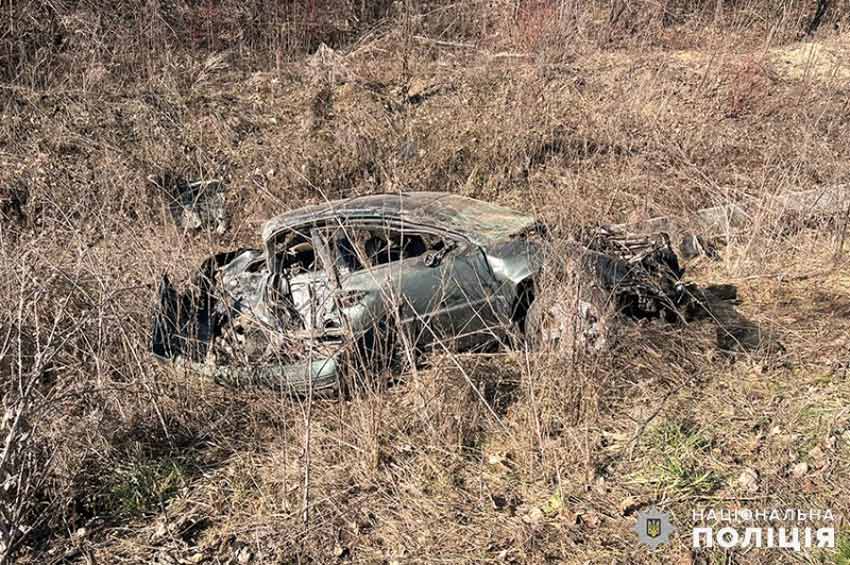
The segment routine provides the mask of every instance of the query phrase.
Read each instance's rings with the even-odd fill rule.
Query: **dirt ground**
[[[236,50],[176,54],[131,76],[97,58],[78,60],[62,80],[39,84],[11,81],[0,85],[0,294],[4,303],[0,355],[5,409],[24,393],[18,383],[33,382],[19,453],[7,446],[17,479],[1,500],[32,530],[16,555],[20,563],[718,563],[850,563],[850,280],[846,216],[796,217],[771,207],[776,193],[838,186],[850,182],[850,36],[837,25],[804,38],[684,25],[634,43],[594,43],[575,35],[554,55],[527,17],[523,27],[530,43],[436,38],[403,22],[336,49],[320,49],[298,60],[248,66]],[[687,217],[701,207],[737,202],[751,212],[745,227],[721,245],[718,260],[700,257],[687,263],[689,281],[736,284],[744,314],[777,335],[784,349],[730,357],[717,352],[711,322],[678,327],[660,323],[629,323],[611,355],[578,361],[553,352],[433,355],[389,388],[349,399],[306,402],[265,390],[235,390],[154,362],[147,353],[150,310],[160,272],[181,280],[209,253],[258,244],[261,222],[280,212],[325,199],[398,190],[451,191],[535,213],[562,236],[602,222],[629,222],[670,214]],[[837,549],[691,549],[692,512],[710,509],[830,509],[836,516]],[[221,230],[181,226],[168,211],[182,180],[221,179],[226,223]],[[640,510],[653,505],[671,513],[678,533],[656,551],[639,544],[633,530]]]

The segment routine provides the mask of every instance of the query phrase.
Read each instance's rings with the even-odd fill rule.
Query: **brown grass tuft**
[[[785,191],[832,187],[850,179],[846,102],[846,2],[832,2],[813,38],[802,38],[814,8],[807,2],[385,2],[89,2],[4,2],[0,27],[0,325],[0,375],[2,451],[0,509],[0,562],[41,563],[61,555],[107,563],[352,561],[373,562],[549,562],[648,563],[692,558],[684,536],[654,554],[635,544],[634,509],[651,503],[672,509],[682,532],[694,508],[757,503],[762,507],[825,508],[846,515],[850,472],[846,214],[826,218],[783,211],[774,196]],[[711,323],[678,327],[650,322],[621,325],[611,354],[577,357],[572,350],[429,356],[384,391],[362,391],[343,401],[299,401],[268,391],[227,389],[153,362],[147,353],[149,313],[159,273],[182,279],[211,252],[257,244],[259,224],[276,213],[322,199],[400,189],[453,191],[521,209],[542,217],[561,236],[598,223],[690,214],[704,206],[736,203],[750,212],[743,230],[725,235],[717,262],[701,257],[687,266],[698,283],[736,283],[746,316],[776,331],[786,351],[728,357],[717,353]],[[171,211],[178,185],[220,179],[228,227],[176,225]],[[705,558],[776,562],[771,552],[726,556],[715,550]],[[736,480],[746,468],[757,470],[756,494],[743,492]],[[574,296],[570,280],[550,286],[555,300]],[[810,471],[798,477],[789,471],[802,461]]]

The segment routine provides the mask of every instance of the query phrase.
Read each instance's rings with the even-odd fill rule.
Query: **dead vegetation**
[[[746,505],[850,512],[847,217],[798,218],[778,211],[775,194],[848,182],[847,3],[833,1],[811,31],[817,7],[811,2],[370,2],[28,2],[3,1],[0,47],[0,368],[3,396],[0,514],[0,556],[7,562],[196,563],[385,562],[723,562],[774,563],[785,557],[768,552],[692,554],[685,536],[653,554],[634,542],[634,510],[648,503],[664,505],[685,525],[693,507]],[[718,356],[710,323],[677,330],[651,323],[626,327],[612,357],[575,357],[562,353],[434,356],[385,391],[338,402],[304,402],[265,391],[228,389],[156,364],[146,354],[155,276],[163,270],[182,278],[210,252],[256,243],[257,224],[275,213],[321,199],[399,189],[453,191],[534,212],[564,234],[598,222],[634,221],[736,202],[751,211],[745,229],[730,235],[717,261],[698,257],[687,269],[701,283],[736,283],[745,315],[780,332],[784,353]],[[175,187],[219,178],[227,222],[174,222]],[[801,555],[802,563],[830,562],[850,557],[846,540],[837,552]],[[844,516],[837,525],[842,541],[850,535]]]

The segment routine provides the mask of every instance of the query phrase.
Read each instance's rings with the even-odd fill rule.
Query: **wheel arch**
[[[516,287],[516,292],[513,304],[511,308],[511,323],[524,334],[527,315],[530,308],[536,297],[537,288],[536,290],[535,278],[533,275],[529,275],[518,283]]]

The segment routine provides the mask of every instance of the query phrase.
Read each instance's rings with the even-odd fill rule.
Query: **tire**
[[[560,311],[566,318],[558,321],[557,314],[544,310],[544,304],[539,300],[535,300],[528,309],[525,326],[526,342],[528,349],[532,351],[540,351],[547,348],[556,349],[563,345],[578,346],[585,351],[600,351],[606,348],[608,341],[607,329],[605,321],[606,317],[600,313],[604,309],[599,307],[598,296],[577,302],[578,310],[570,303],[569,308],[556,304],[556,311]]]
[[[544,314],[542,304],[540,300],[534,299],[526,312],[524,332],[526,347],[531,351],[539,351],[543,349],[545,342],[543,334]]]

